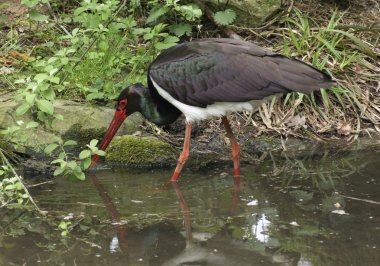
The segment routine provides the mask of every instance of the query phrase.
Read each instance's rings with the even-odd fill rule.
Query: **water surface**
[[[243,165],[240,183],[232,178],[232,165],[216,166],[195,171],[186,168],[177,186],[166,183],[172,173],[169,169],[143,170],[121,169],[94,171],[85,182],[73,183],[63,177],[30,190],[41,208],[50,212],[47,219],[36,218],[34,213],[23,210],[1,210],[0,265],[308,265],[380,265],[380,152],[376,149],[354,151],[318,150],[289,158],[288,154],[269,156],[259,164]],[[62,237],[57,225],[62,221],[70,223],[68,237]]]

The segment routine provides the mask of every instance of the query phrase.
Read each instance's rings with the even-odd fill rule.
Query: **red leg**
[[[233,133],[228,120],[226,116],[222,117],[222,122],[226,130],[227,136],[229,139],[231,144],[232,152],[232,157],[234,164],[234,172],[235,178],[240,178],[240,150],[239,145]]]
[[[175,182],[178,178],[183,167],[183,166],[188,158],[190,153],[190,142],[191,136],[192,124],[190,123],[186,123],[185,139],[184,142],[183,150],[180,156],[179,157],[177,165],[175,170],[172,176],[170,181],[173,182]]]

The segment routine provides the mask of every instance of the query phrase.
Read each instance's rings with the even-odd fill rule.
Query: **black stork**
[[[166,125],[172,123],[183,113],[186,118],[186,126],[183,150],[179,157],[177,165],[170,181],[176,181],[180,174],[181,170],[189,155],[192,123],[214,117],[222,117],[222,121],[231,144],[235,178],[240,176],[240,165],[239,161],[240,151],[238,143],[234,136],[226,115],[231,112],[250,111],[262,101],[271,96],[292,92],[308,93],[321,88],[327,88],[335,85],[329,75],[299,60],[288,58],[282,55],[271,52],[249,42],[237,39],[205,39],[179,44],[164,51],[150,64],[147,75],[148,89],[141,84],[134,84],[123,90],[118,97],[115,115],[98,149],[105,150],[125,118],[135,112],[140,112],[150,121],[158,125]],[[99,157],[95,155],[92,159],[92,167]]]

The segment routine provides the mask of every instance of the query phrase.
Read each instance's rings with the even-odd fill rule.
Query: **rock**
[[[98,131],[105,133],[106,130],[114,115],[114,108],[101,107],[65,100],[56,100],[54,103],[55,112],[63,116],[65,120],[54,120],[52,124],[52,131],[63,135],[74,132],[80,133],[80,131],[91,132],[91,130]],[[138,130],[139,130],[139,125],[143,122],[143,118],[140,114],[136,113],[127,118],[120,128],[117,134],[131,134]],[[94,136],[98,135],[96,132]]]
[[[174,165],[176,162],[179,155],[177,150],[169,144],[154,137],[141,137],[126,135],[125,136],[115,137],[110,144],[109,148],[107,149],[106,160],[110,164],[130,166],[133,167],[156,167]]]
[[[58,114],[62,114],[65,120],[55,120],[53,121],[51,130],[60,136],[64,139],[72,139],[77,141],[80,147],[81,147],[90,142],[91,139],[96,139],[101,140],[103,137],[114,115],[114,109],[89,105],[85,105],[70,101],[57,100],[55,104],[55,112]],[[126,119],[119,129],[116,135],[132,134],[138,130],[144,119],[142,115],[138,113],[134,113]]]
[[[109,148],[107,149],[106,162],[112,165],[119,165],[138,168],[147,167],[151,168],[168,166],[173,167],[176,165],[180,152],[179,150],[167,143],[155,137],[151,136],[140,137],[140,136],[125,135],[123,136],[115,137],[110,144]],[[209,151],[197,151],[191,151],[188,161],[186,163],[186,167],[197,168],[201,168],[213,163],[219,163],[224,161],[219,154]]]
[[[233,9],[237,15],[236,22],[235,20],[234,25],[240,25],[250,27],[259,27],[275,13],[279,11],[281,7],[282,0],[229,0],[227,8]],[[222,9],[218,6],[219,2],[223,10],[225,5],[225,1],[211,0],[207,0],[211,4],[211,8],[215,11],[218,11]]]
[[[92,139],[101,139],[114,115],[114,111],[112,108],[95,106],[66,100],[56,100],[54,103],[55,113],[64,116],[63,120],[55,119],[50,126],[44,127],[42,125],[36,128],[24,129],[20,130],[12,135],[12,142],[18,144],[16,150],[23,153],[32,154],[42,151],[46,145],[55,141],[59,137],[65,140],[71,139],[77,141],[80,147],[88,143]],[[0,121],[1,129],[5,129],[17,125],[16,122],[20,120],[24,121],[24,125],[30,121],[34,121],[32,115],[28,113],[21,117],[16,117],[15,112],[18,105],[13,99],[12,95],[7,94],[0,97]],[[136,113],[127,118],[120,128],[117,134],[131,134],[139,129],[139,125],[143,122],[143,118],[140,114]]]
[[[271,151],[276,149],[281,148],[281,141],[267,136],[260,136],[255,138],[249,139],[244,142],[242,146],[243,151],[247,152],[247,153],[252,155],[253,154],[259,155],[265,152]]]
[[[193,169],[199,169],[207,166],[211,164],[216,164],[221,163],[230,162],[230,158],[229,157],[221,156],[221,154],[211,151],[207,150],[207,151],[198,150],[194,150],[190,152],[190,155],[186,164],[187,167],[191,167]]]
[[[14,110],[16,109],[17,105],[17,103],[8,98],[8,95],[3,96],[3,94],[0,99],[0,128],[6,128],[9,126],[13,126],[16,121],[14,118]]]
[[[22,167],[23,173],[24,176],[29,175],[27,176],[36,175],[40,175],[42,174],[48,176],[46,177],[51,177],[56,167],[55,165],[50,164],[50,161],[47,161],[40,158],[29,158],[28,160],[22,161],[20,166]]]

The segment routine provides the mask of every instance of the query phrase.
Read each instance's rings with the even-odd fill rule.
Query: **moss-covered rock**
[[[111,143],[109,148],[107,150],[106,161],[113,165],[120,165],[139,168],[144,167],[150,167],[175,166],[179,157],[180,151],[169,144],[152,136],[146,137],[140,137],[128,135],[116,137]],[[186,167],[197,168],[201,168],[213,163],[217,163],[223,161],[223,158],[215,152],[194,150],[190,152],[189,160],[186,163]]]
[[[179,154],[177,150],[169,144],[162,141],[154,137],[140,137],[128,135],[116,137],[111,143],[109,148],[107,150],[106,161],[112,164],[123,165],[135,167],[154,167],[174,165],[176,162]]]

